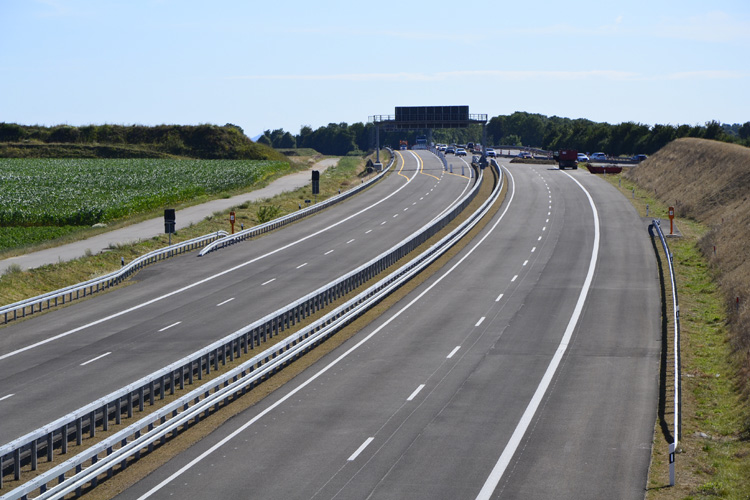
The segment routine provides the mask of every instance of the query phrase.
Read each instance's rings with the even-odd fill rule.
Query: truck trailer
[[[567,168],[578,169],[578,150],[572,150],[568,149],[566,150],[561,150],[554,153],[553,157],[558,163],[559,169],[563,169]]]

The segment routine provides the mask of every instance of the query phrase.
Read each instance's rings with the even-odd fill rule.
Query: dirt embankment
[[[691,138],[674,140],[626,175],[639,185],[655,192],[656,197],[675,207],[676,217],[688,217],[709,226],[710,231],[701,238],[699,245],[715,272],[717,280],[726,297],[732,335],[731,342],[741,366],[740,380],[746,395],[750,395],[750,275],[750,177],[750,148],[721,142]],[[739,308],[736,302],[739,297]]]

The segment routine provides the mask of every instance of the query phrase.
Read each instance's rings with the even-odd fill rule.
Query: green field
[[[0,159],[0,226],[34,227],[41,226],[88,226],[190,199],[200,195],[218,193],[254,184],[287,165],[283,162],[240,160],[109,159]]]

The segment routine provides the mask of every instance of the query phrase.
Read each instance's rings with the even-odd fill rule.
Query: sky
[[[704,124],[713,119],[727,124],[750,122],[750,2],[746,0],[619,0],[518,1],[496,0],[453,1],[261,0],[0,0],[0,122],[37,125],[140,124],[236,124],[250,137],[278,128],[297,134],[302,126],[316,128],[332,123],[367,122],[372,115],[393,115],[396,106],[468,105],[471,114],[505,115],[520,111],[614,123],[631,121],[646,124]]]

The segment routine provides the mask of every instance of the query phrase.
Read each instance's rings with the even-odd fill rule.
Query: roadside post
[[[673,227],[674,211],[674,207],[670,206],[668,209],[668,211],[670,222],[670,235],[674,234],[673,233]]]
[[[317,203],[317,196],[319,193],[319,179],[320,175],[318,170],[313,170],[312,173],[312,193],[315,197],[315,203]]]
[[[175,209],[165,209],[164,212],[165,232],[169,235],[169,244],[171,247],[171,234],[176,232],[176,220]]]
[[[234,234],[235,214],[235,212],[231,210],[229,219],[231,227],[231,234]]]

